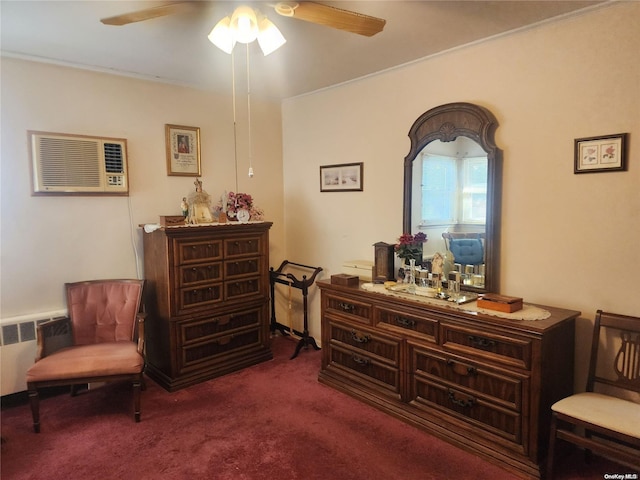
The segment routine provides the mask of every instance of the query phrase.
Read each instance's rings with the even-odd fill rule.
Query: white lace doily
[[[476,301],[463,304],[457,304],[453,302],[418,294],[413,294],[402,291],[393,291],[386,288],[382,284],[364,283],[360,286],[364,290],[391,296],[408,299],[428,304],[443,306],[462,311],[475,312],[483,314],[507,319],[531,321],[542,320],[550,317],[552,313],[539,307],[527,304],[523,304],[523,308],[517,312],[507,313],[498,311],[479,308]]]

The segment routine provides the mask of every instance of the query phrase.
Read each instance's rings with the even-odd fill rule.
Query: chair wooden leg
[[[39,433],[40,431],[39,403],[39,395],[37,390],[33,385],[28,385],[28,394],[32,413],[33,423],[33,428],[35,433]]]
[[[136,423],[140,422],[141,416],[140,406],[141,402],[140,400],[141,394],[141,380],[137,380],[133,382],[133,389],[134,411],[134,418]]]
[[[592,453],[591,449],[587,448],[585,448],[584,453],[584,459],[586,464],[590,464],[592,459]],[[586,429],[585,430],[585,438],[590,439],[592,438],[592,434],[590,430]]]
[[[550,429],[550,436],[549,440],[548,449],[546,471],[546,480],[553,480],[554,472],[554,462],[555,450],[557,427],[557,415],[554,413],[552,413]]]

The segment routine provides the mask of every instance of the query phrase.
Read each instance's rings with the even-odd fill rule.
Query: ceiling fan
[[[271,7],[280,15],[330,27],[366,36],[373,36],[383,30],[386,20],[310,1],[302,1],[298,2],[279,2],[275,4],[265,4]],[[102,24],[118,26],[188,11],[193,9],[203,2],[195,1],[180,1],[101,19]]]

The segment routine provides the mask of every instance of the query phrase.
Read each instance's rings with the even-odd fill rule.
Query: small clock
[[[250,218],[250,213],[248,210],[244,209],[239,209],[236,213],[238,221],[241,222],[248,222]]]

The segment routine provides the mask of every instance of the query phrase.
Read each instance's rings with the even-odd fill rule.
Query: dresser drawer
[[[174,259],[177,265],[181,265],[206,262],[207,261],[222,260],[222,242],[219,240],[207,240],[185,239],[175,239],[174,244],[175,254]]]
[[[324,304],[323,308],[328,312],[335,313],[357,322],[368,325],[371,325],[372,321],[372,313],[373,309],[371,304],[362,302],[345,297],[339,297],[328,294],[324,296]]]
[[[240,298],[255,296],[261,294],[262,291],[261,286],[261,277],[254,277],[245,279],[229,281],[225,283],[225,300],[234,300]]]
[[[178,279],[180,287],[187,287],[196,286],[200,284],[209,283],[213,281],[222,281],[222,262],[214,262],[212,263],[194,265],[185,265],[178,267]]]
[[[477,396],[481,396],[496,404],[521,413],[523,407],[522,400],[525,387],[528,377],[520,377],[505,371],[488,368],[484,365],[471,362],[459,357],[445,354],[441,352],[409,345],[411,387],[414,397],[419,382],[430,380],[445,383],[455,388],[463,387],[467,391]]]
[[[261,307],[250,310],[205,318],[196,320],[181,322],[178,327],[179,337],[182,345],[188,345],[194,343],[201,342],[222,334],[228,333],[251,326],[259,326],[261,319]]]
[[[505,408],[461,388],[454,388],[449,385],[428,379],[416,378],[415,383],[415,394],[411,401],[411,405],[425,411],[430,415],[434,415],[446,421],[446,418],[433,411],[439,411],[450,416],[463,421],[468,425],[474,427],[474,433],[486,438],[492,443],[501,439],[505,439],[512,443],[512,448],[526,454],[526,445],[522,445],[522,416],[520,412]]]
[[[519,367],[529,370],[531,366],[532,347],[530,339],[524,338],[511,334],[507,336],[500,333],[454,325],[450,325],[443,322],[441,326],[441,332],[442,344],[445,349],[484,358],[501,364]]]
[[[226,261],[224,264],[225,277],[227,280],[235,277],[239,277],[249,275],[255,275],[259,272],[260,260],[258,256],[253,258],[243,259],[230,261]]]
[[[378,333],[356,326],[351,327],[334,321],[329,321],[328,325],[331,345],[347,346],[357,350],[364,355],[371,356],[375,356],[377,360],[386,361],[390,362],[394,366],[398,366],[400,359],[400,340],[386,337]]]
[[[438,327],[438,321],[434,319],[428,318],[418,313],[413,314],[408,311],[400,311],[392,309],[375,307],[374,312],[375,325],[379,328],[402,334],[411,334],[428,341],[437,343]]]
[[[208,307],[222,302],[222,283],[217,283],[195,288],[183,288],[178,291],[177,314],[181,314],[196,309],[204,307]]]
[[[233,333],[214,337],[205,341],[182,346],[180,350],[179,369],[182,372],[205,362],[221,361],[223,359],[228,360],[228,357],[235,354],[239,354],[253,348],[260,348],[261,344],[260,328],[253,328]]]
[[[357,383],[370,390],[400,398],[401,380],[401,374],[398,368],[390,365],[378,356],[359,350],[332,343],[328,347],[329,362],[327,370],[344,378],[346,384]]]
[[[225,239],[224,246],[225,258],[229,258],[234,257],[259,254],[261,250],[261,236],[249,236],[247,237],[241,237],[230,239]]]

